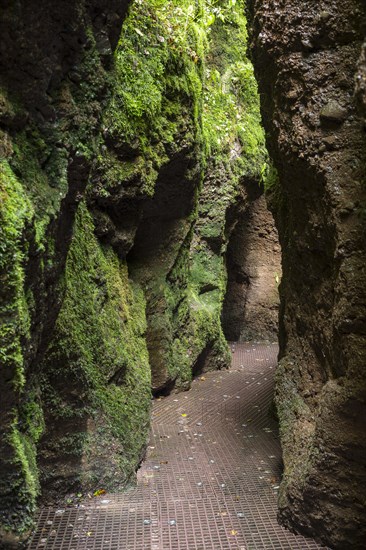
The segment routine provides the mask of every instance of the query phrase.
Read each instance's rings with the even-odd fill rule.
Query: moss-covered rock
[[[23,356],[23,346],[29,345],[30,335],[30,322],[28,306],[24,285],[25,280],[24,263],[28,248],[25,236],[30,229],[34,214],[32,206],[21,185],[9,166],[8,161],[4,160],[0,162],[0,232],[1,252],[0,259],[1,297],[0,316],[1,320],[0,337],[1,386],[2,392],[0,453],[2,458],[2,473],[0,487],[1,499],[0,508],[1,520],[5,525],[13,525],[20,534],[26,532],[31,524],[31,516],[35,509],[35,498],[38,488],[38,475],[35,460],[35,444],[40,436],[36,425],[42,426],[42,413],[37,408],[36,402],[32,403],[33,411],[29,410],[26,416],[25,429],[21,429],[19,403],[26,383]]]
[[[0,263],[1,267],[0,313],[1,317],[1,361],[0,377],[2,396],[0,401],[1,451],[0,545],[17,544],[30,528],[40,488],[36,446],[44,429],[42,397],[39,382],[39,375],[41,359],[52,337],[53,329],[62,302],[64,290],[61,278],[71,238],[75,211],[86,185],[93,151],[97,140],[100,115],[108,94],[108,58],[99,48],[99,34],[104,33],[113,41],[116,23],[120,26],[126,2],[109,2],[106,13],[106,2],[99,3],[97,18],[92,1],[86,6],[76,0],[65,6],[52,1],[44,11],[38,2],[32,1],[3,6],[0,24],[2,39],[0,95],[1,217],[0,221],[1,241]],[[106,16],[111,9],[115,10],[113,18]]]
[[[111,247],[101,247],[93,232],[93,222],[83,203],[78,210],[73,237],[67,260],[65,274],[65,296],[56,324],[53,338],[41,367],[42,400],[46,411],[46,430],[40,444],[40,462],[45,492],[48,486],[59,493],[75,488],[91,489],[99,484],[106,488],[116,487],[130,478],[141,458],[149,426],[150,392],[150,371],[144,335],[146,328],[144,297],[141,290],[130,284],[126,264],[121,262]]]
[[[229,355],[221,327],[220,318],[226,283],[224,256],[228,237],[226,213],[238,196],[240,186],[249,178],[260,180],[266,164],[266,156],[255,81],[250,63],[246,57],[246,25],[243,2],[235,4],[201,2],[195,6],[188,3],[151,2],[133,4],[116,53],[117,86],[105,119],[106,154],[98,171],[100,178],[91,196],[100,235],[127,256],[132,275],[144,288],[147,301],[147,340],[152,371],[153,390],[157,392],[173,386],[187,388],[199,362],[205,357],[206,367],[221,367],[228,364]]]
[[[4,37],[9,46],[0,62],[8,65],[0,84],[1,152],[5,159],[1,166],[1,264],[2,367],[0,375],[6,389],[1,411],[3,491],[0,520],[4,529],[17,536],[30,528],[41,481],[44,495],[54,497],[74,489],[114,488],[128,482],[141,459],[147,437],[151,384],[154,390],[188,388],[193,375],[201,369],[227,366],[230,355],[219,323],[226,282],[225,251],[230,230],[226,216],[247,176],[259,180],[266,161],[254,77],[246,55],[246,25],[243,2],[180,1],[154,0],[133,2],[121,28],[127,2],[113,0],[83,3],[77,0],[68,3],[67,10],[58,2],[42,17],[36,1],[24,3],[23,11],[8,5],[3,18],[17,31]]]
[[[255,0],[251,5],[253,12],[253,56],[259,81],[268,147],[276,170],[270,171],[268,184],[282,248],[283,277],[280,286],[280,362],[277,374],[276,395],[284,462],[284,474],[279,493],[279,519],[287,527],[318,539],[325,546],[341,550],[345,548],[362,549],[365,545],[366,535],[365,476],[366,440],[365,423],[359,420],[366,417],[365,336],[366,332],[365,211],[366,201],[365,170],[366,156],[363,103],[364,80],[363,76],[365,4],[352,0],[328,2],[325,11],[319,12],[311,2],[286,1],[275,5],[263,0]],[[299,9],[307,16],[299,18]]]

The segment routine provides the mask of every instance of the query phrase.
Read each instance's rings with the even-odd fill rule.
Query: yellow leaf
[[[236,530],[232,530],[231,533],[231,535],[236,536],[237,535],[237,531]]]
[[[183,417],[186,417],[188,415],[184,413],[180,415]]]
[[[96,490],[93,494],[95,496],[99,496],[104,494],[107,492],[103,489],[98,489],[100,490]]]

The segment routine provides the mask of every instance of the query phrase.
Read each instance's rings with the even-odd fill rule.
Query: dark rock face
[[[279,303],[278,286],[281,276],[281,254],[277,231],[275,227],[273,217],[267,206],[263,190],[254,182],[248,182],[243,187],[246,191],[244,197],[236,203],[239,211],[236,215],[236,224],[230,236],[226,259],[228,275],[227,289],[223,309],[223,327],[226,338],[230,341],[269,340],[276,340],[278,329],[278,307]]]
[[[325,1],[320,3],[258,0],[252,3],[253,56],[262,99],[262,113],[268,136],[267,143],[279,177],[274,175],[270,194],[283,253],[283,277],[281,285],[280,348],[276,401],[280,420],[285,469],[279,500],[281,522],[293,529],[317,537],[335,549],[364,548],[365,533],[366,449],[365,445],[366,389],[365,365],[366,355],[366,254],[365,215],[366,197],[365,174],[365,57],[364,40],[365,5],[357,1]]]
[[[84,3],[77,0],[57,2],[11,2],[4,0],[1,4],[2,15],[0,29],[2,38],[0,67],[2,78],[2,85],[22,99],[30,115],[41,123],[55,121],[59,114],[60,106],[52,95],[60,88],[63,81],[66,77],[77,87],[85,77],[85,71],[80,66],[86,51],[91,48],[94,38],[101,62],[106,67],[111,64],[112,54],[117,42],[123,17],[127,11],[128,0],[119,1],[114,0],[92,1]],[[21,125],[22,121],[18,119],[11,124]]]

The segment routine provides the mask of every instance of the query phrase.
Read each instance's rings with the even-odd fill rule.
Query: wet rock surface
[[[365,425],[359,420],[366,415],[365,344],[365,213],[366,197],[365,176],[364,89],[364,4],[356,1],[323,1],[315,7],[311,2],[299,2],[258,0],[251,3],[253,18],[252,27],[253,57],[261,94],[263,120],[266,128],[269,151],[278,172],[273,178],[270,199],[279,233],[283,256],[283,278],[280,289],[281,300],[280,331],[280,362],[277,376],[276,399],[280,420],[285,469],[279,500],[281,522],[303,533],[314,533],[333,548],[363,548],[365,539]]]

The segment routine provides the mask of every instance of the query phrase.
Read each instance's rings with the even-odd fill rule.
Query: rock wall
[[[148,431],[151,393],[189,387],[193,374],[204,368],[224,368],[230,358],[219,320],[226,285],[225,252],[233,225],[230,213],[245,179],[259,181],[266,159],[256,86],[251,65],[245,56],[247,35],[242,2],[212,4],[206,1],[173,3],[152,0],[132,3],[126,16],[127,1],[74,2],[2,2],[0,128],[1,141],[0,206],[1,348],[0,545],[15,545],[28,534],[39,495],[51,502],[65,494],[123,487],[132,477],[142,457]]]
[[[1,239],[1,383],[2,393],[0,418],[1,494],[0,513],[1,539],[16,542],[18,535],[23,536],[31,525],[40,483],[36,459],[36,446],[45,430],[44,408],[49,405],[42,401],[40,364],[51,339],[68,283],[65,279],[65,263],[73,232],[75,214],[88,182],[92,154],[99,131],[101,115],[109,93],[108,73],[123,17],[127,7],[127,2],[48,2],[31,2],[2,2],[1,33],[1,165],[0,169],[1,209],[0,215]]]
[[[365,209],[366,203],[365,168],[365,122],[364,118],[365,80],[364,46],[365,4],[356,0],[323,0],[319,3],[257,0],[251,3],[254,63],[259,83],[268,148],[275,167],[266,181],[283,251],[283,279],[280,287],[281,303],[280,330],[280,362],[277,374],[276,401],[279,415],[284,459],[284,474],[279,500],[281,522],[292,529],[317,537],[333,549],[363,548],[366,537],[365,527],[366,451],[365,445],[366,389],[365,365],[366,305]]]
[[[273,217],[267,206],[266,200],[262,188],[255,182],[249,182],[243,187],[246,191],[235,228],[231,234],[226,256],[226,261],[228,276],[227,289],[223,306],[222,322],[225,335],[229,341],[276,341],[278,330],[278,310],[279,302],[278,287],[281,276],[281,252]]]

